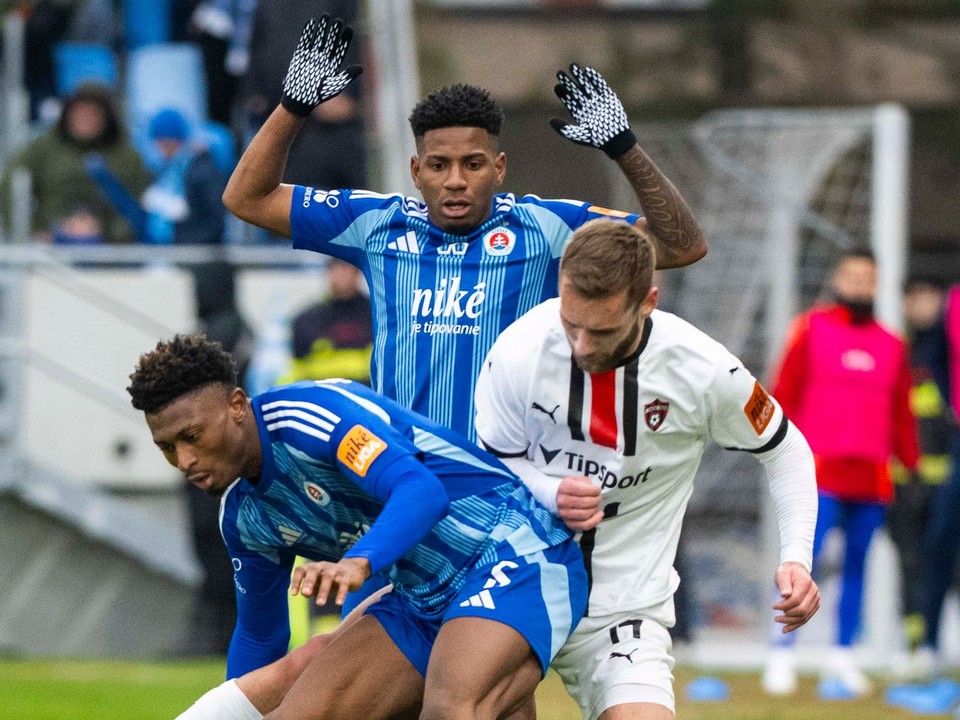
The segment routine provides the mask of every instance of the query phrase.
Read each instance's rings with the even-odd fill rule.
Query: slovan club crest
[[[511,254],[516,244],[516,235],[506,227],[498,226],[485,234],[482,240],[483,246],[486,253],[492,256],[505,256]]]
[[[647,425],[652,431],[656,431],[663,423],[667,415],[669,408],[669,402],[661,400],[658,398],[643,406],[644,416]]]
[[[315,503],[325,507],[330,503],[331,499],[328,493],[323,488],[316,484],[308,481],[303,483],[303,486],[306,493]]]

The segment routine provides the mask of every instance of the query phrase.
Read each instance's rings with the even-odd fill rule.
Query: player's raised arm
[[[566,107],[576,124],[557,118],[550,121],[555,130],[573,142],[602,150],[617,163],[632,186],[646,216],[637,223],[642,229],[650,231],[657,244],[657,267],[661,269],[689,265],[703,257],[707,251],[705,238],[684,198],[637,142],[620,99],[596,70],[572,64],[569,73],[559,71],[555,92]]]
[[[288,70],[280,106],[270,116],[255,136],[242,156],[229,181],[223,196],[224,205],[240,219],[284,236],[290,236],[290,209],[293,187],[281,183],[289,149],[304,120],[317,106],[341,93],[363,70],[358,66],[339,69],[352,39],[352,29],[324,14],[317,20],[311,19],[305,26]]]

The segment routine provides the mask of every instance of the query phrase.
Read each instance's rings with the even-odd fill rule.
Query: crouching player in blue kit
[[[337,380],[281,386],[251,399],[237,386],[234,363],[218,344],[196,335],[178,336],[142,356],[128,387],[134,407],[144,412],[155,443],[192,484],[221,499],[221,530],[235,570],[239,617],[226,662],[229,679],[271,662],[285,654],[289,637],[286,592],[315,596],[320,604],[333,594],[339,603],[373,573],[388,569],[394,590],[367,606],[362,617],[344,626],[311,660],[270,718],[459,718],[494,718],[507,715],[528,697],[585,610],[586,578],[581,555],[561,521],[553,517],[502,463],[452,432],[354,382]],[[203,696],[183,718],[261,718],[261,711],[230,681]],[[290,575],[297,554],[310,561]]]

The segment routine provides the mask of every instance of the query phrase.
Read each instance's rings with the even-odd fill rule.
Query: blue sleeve
[[[368,559],[373,574],[387,568],[418,543],[448,511],[449,499],[443,484],[420,460],[415,446],[380,417],[357,406],[330,440],[337,444],[336,461],[339,469],[356,484],[385,503],[381,513],[364,536],[346,553],[345,557],[363,557]]]
[[[371,573],[375,574],[394,563],[427,535],[430,531],[447,513],[449,506],[448,496],[440,480],[411,455],[393,460],[387,472],[381,473],[377,484],[378,496],[385,501],[385,505],[377,519],[363,537],[346,553],[344,557],[362,557],[370,561]]]
[[[377,226],[385,222],[389,216],[403,207],[404,199],[401,195],[384,195],[363,190],[321,190],[303,186],[295,186],[291,206],[290,217],[292,246],[297,249],[304,249],[337,257],[362,269],[365,265],[366,249],[369,238]]]
[[[421,462],[417,448],[380,415],[331,391],[323,400],[324,409],[340,418],[328,435],[296,433],[296,447],[311,457],[336,466],[345,477],[385,504],[373,525],[345,556],[367,558],[374,574],[389,566],[420,541],[447,512],[449,500],[441,480]]]
[[[538,225],[550,244],[553,257],[559,258],[572,232],[589,221],[601,218],[620,220],[633,224],[640,219],[640,215],[609,209],[587,202],[571,200],[547,200],[531,195],[523,197],[523,206],[536,220]]]
[[[224,528],[224,537],[233,566],[237,606],[237,622],[227,654],[226,677],[232,679],[271,663],[285,655],[288,649],[290,636],[287,592],[294,558],[291,554],[276,563],[257,553],[243,547],[235,529]]]

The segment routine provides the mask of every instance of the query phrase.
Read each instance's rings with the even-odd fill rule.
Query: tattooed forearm
[[[706,254],[706,244],[704,235],[685,200],[669,179],[664,175],[652,160],[639,146],[635,145],[631,150],[619,157],[616,161],[633,188],[643,210],[648,229],[656,241],[658,254],[658,268],[682,267],[698,260]]]

